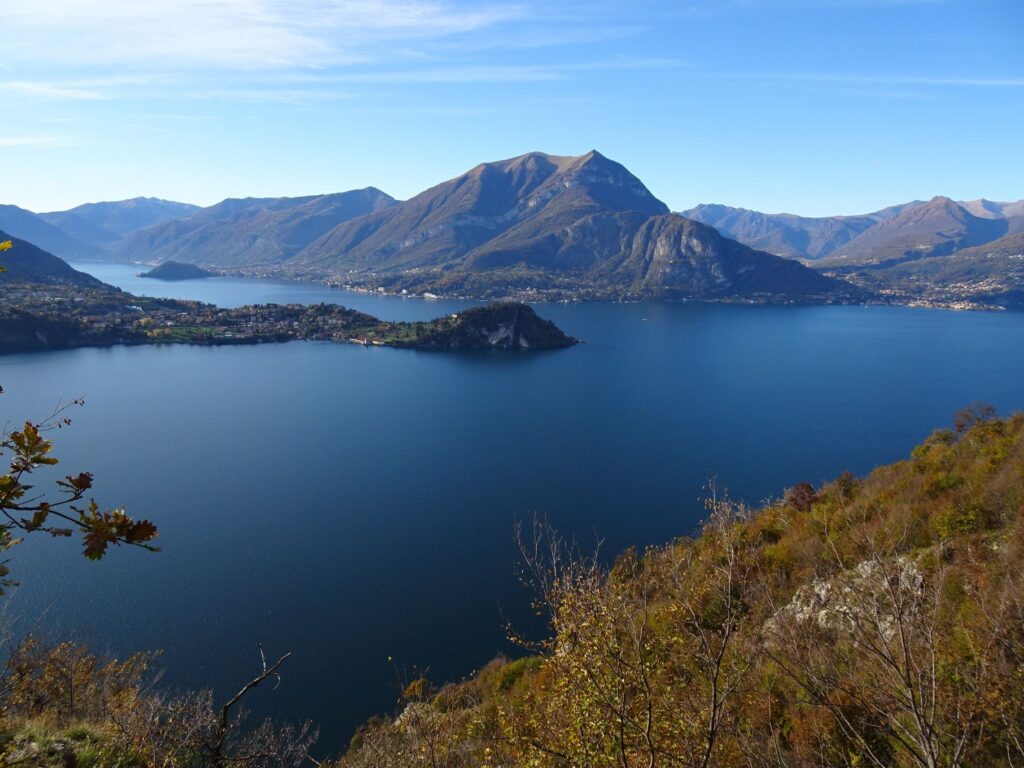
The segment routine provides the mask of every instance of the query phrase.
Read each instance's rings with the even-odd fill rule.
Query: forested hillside
[[[864,480],[846,474],[822,489],[797,485],[782,500],[756,511],[712,495],[701,534],[640,553],[624,552],[610,569],[569,549],[543,525],[523,534],[525,569],[551,619],[551,638],[517,661],[496,661],[472,679],[436,690],[424,679],[410,683],[394,719],[368,722],[340,766],[365,766],[1012,766],[1024,760],[1024,548],[1024,414],[1000,421],[981,408],[960,415],[956,429],[937,431],[904,462],[878,469]]]

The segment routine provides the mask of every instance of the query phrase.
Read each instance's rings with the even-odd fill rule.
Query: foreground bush
[[[153,654],[136,654],[124,661],[100,658],[82,646],[67,642],[47,647],[30,636],[13,651],[0,679],[0,765],[123,768],[295,768],[304,764],[317,733],[309,727],[277,726],[270,721],[249,725],[244,714],[233,711],[243,695],[258,683],[276,674],[276,665],[268,665],[229,702],[218,707],[210,690],[173,695],[158,689],[150,672]]]
[[[974,409],[959,416],[955,430],[936,432],[906,461],[878,469],[862,481],[847,475],[820,490],[804,484],[757,512],[712,495],[701,535],[621,558],[610,568],[565,546],[554,533],[540,525],[520,536],[526,569],[551,620],[552,635],[526,661],[496,662],[472,679],[434,692],[422,684],[394,719],[372,721],[358,734],[339,766],[492,766],[653,768],[657,766],[1017,766],[1024,760],[1024,416],[996,420],[988,409]]]

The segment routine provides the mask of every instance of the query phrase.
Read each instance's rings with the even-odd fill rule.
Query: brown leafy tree
[[[26,422],[21,429],[9,431],[0,435],[0,456],[9,455],[8,472],[0,477],[0,551],[5,551],[17,543],[16,533],[44,533],[54,537],[71,537],[76,530],[82,536],[84,556],[93,560],[101,559],[111,545],[124,544],[140,547],[152,551],[157,550],[151,543],[157,536],[157,527],[150,520],[134,520],[121,508],[102,511],[95,501],[86,497],[93,484],[93,476],[87,472],[67,476],[57,481],[54,494],[39,492],[30,481],[34,472],[57,464],[58,460],[52,455],[53,441],[46,436],[47,432],[64,428],[72,423],[66,414],[69,408],[83,404],[82,400],[74,400],[40,422]],[[7,565],[0,563],[0,585],[9,586]]]

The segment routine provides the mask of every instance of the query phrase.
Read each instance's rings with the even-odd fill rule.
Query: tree
[[[641,554],[628,550],[610,570],[601,566],[598,556],[582,557],[544,524],[535,524],[532,537],[517,536],[527,575],[540,594],[539,608],[550,616],[554,638],[536,648],[544,655],[544,683],[512,719],[510,732],[538,765],[622,768],[705,768],[736,763],[746,748],[738,712],[758,653],[750,637],[749,616],[755,589],[756,541],[747,535],[748,509],[716,496],[713,487],[700,537]]]
[[[34,471],[57,464],[58,460],[52,455],[53,441],[45,436],[46,432],[70,426],[71,421],[66,414],[69,408],[85,404],[81,400],[74,400],[58,409],[42,422],[26,421],[21,429],[3,433],[0,437],[0,456],[10,453],[8,473],[0,476],[0,553],[20,542],[13,533],[46,533],[54,537],[70,537],[77,531],[82,535],[84,556],[92,560],[100,560],[111,545],[127,544],[153,551],[158,549],[151,544],[158,534],[155,524],[147,520],[134,520],[121,507],[102,512],[94,500],[85,498],[93,483],[93,476],[87,472],[67,476],[57,481],[55,494],[39,493],[29,481]],[[0,563],[0,587],[10,585],[6,563]]]

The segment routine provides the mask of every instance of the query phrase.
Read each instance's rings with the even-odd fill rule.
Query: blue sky
[[[811,215],[862,212],[933,194],[1002,200],[1024,198],[1024,3],[1019,0],[655,0],[573,2],[416,0],[3,0],[0,4],[1,200],[42,212],[85,202],[148,195],[209,205],[226,197],[315,194],[374,185],[401,199],[483,162],[535,151],[577,155],[594,148],[627,166],[675,211],[706,201]]]

